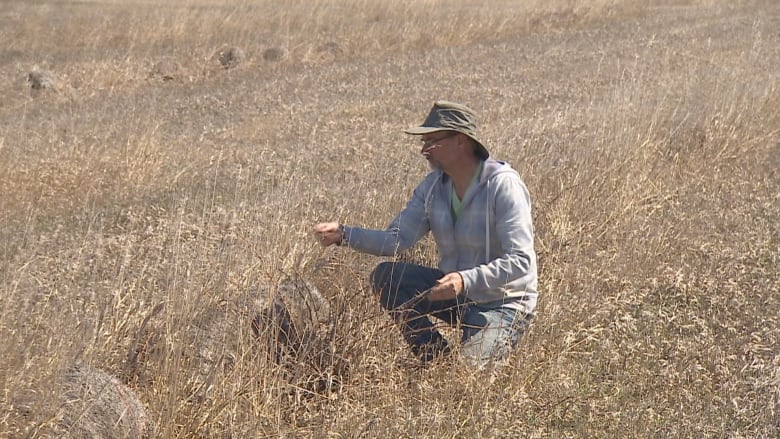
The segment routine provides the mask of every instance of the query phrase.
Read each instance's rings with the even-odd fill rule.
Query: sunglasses
[[[434,146],[446,139],[453,137],[459,133],[456,132],[452,132],[444,136],[433,139],[423,139],[422,142],[422,148],[423,150],[430,149]]]

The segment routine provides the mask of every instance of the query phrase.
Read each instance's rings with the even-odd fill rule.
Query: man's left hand
[[[426,296],[427,299],[431,301],[454,300],[458,294],[462,292],[464,287],[461,275],[457,272],[447,274],[437,281],[435,285],[431,288]]]

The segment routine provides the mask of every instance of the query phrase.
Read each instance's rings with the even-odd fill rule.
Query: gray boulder
[[[214,54],[214,59],[216,59],[223,69],[232,69],[242,64],[246,61],[246,54],[240,47],[223,47]]]
[[[286,278],[279,283],[269,299],[262,308],[258,310],[252,321],[252,330],[256,336],[265,340],[277,359],[287,355],[299,356],[310,346],[311,342],[315,339],[320,326],[331,322],[331,310],[328,302],[314,285],[299,276],[292,276]]]
[[[170,81],[178,78],[181,74],[181,65],[174,60],[165,58],[154,64],[149,74],[150,78],[160,79],[164,81]]]
[[[280,62],[286,60],[289,56],[289,50],[284,47],[272,47],[267,49],[263,53],[263,59],[268,62]]]
[[[101,439],[117,438],[130,439],[150,438],[151,426],[149,417],[143,404],[132,389],[125,385],[116,378],[99,369],[81,364],[75,364],[67,369],[62,376],[62,401],[60,411],[61,417],[55,428],[58,437]]]
[[[55,81],[54,77],[50,72],[41,70],[34,70],[29,72],[27,77],[27,81],[30,85],[31,89],[36,90],[55,89]]]

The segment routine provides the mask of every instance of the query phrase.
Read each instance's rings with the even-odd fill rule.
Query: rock
[[[102,370],[81,364],[77,364],[68,368],[63,375],[62,380],[63,399],[61,411],[62,416],[56,427],[58,433],[68,437],[100,439],[117,438],[138,439],[151,437],[151,425],[146,409],[133,390]]]
[[[334,336],[333,316],[328,302],[314,285],[299,276],[291,276],[280,282],[272,293],[271,300],[255,316],[252,321],[252,329],[259,341],[258,345],[265,349],[271,360],[282,366],[283,375],[290,384],[297,398],[308,398],[316,394],[322,395],[337,392],[342,388],[342,382],[350,373],[351,366],[349,358],[343,355],[344,346],[338,345]]]
[[[30,87],[34,90],[38,90],[51,89],[55,88],[55,81],[52,74],[50,72],[39,70],[34,70],[28,73],[27,80],[30,84]]]
[[[311,48],[305,56],[305,62],[326,63],[335,61],[340,58],[344,57],[346,52],[344,47],[336,41],[330,41]]]
[[[316,371],[324,369],[333,361],[323,356],[321,352],[330,352],[330,340],[323,336],[322,326],[331,320],[330,305],[314,285],[299,276],[291,276],[277,283],[262,283],[252,289],[240,292],[221,294],[199,305],[194,313],[176,316],[178,310],[170,309],[166,317],[165,307],[161,304],[148,311],[137,329],[123,365],[123,379],[141,386],[147,386],[155,380],[169,350],[166,346],[167,332],[173,331],[173,337],[184,347],[182,359],[188,370],[185,386],[189,401],[196,403],[209,402],[220,389],[221,381],[242,359],[242,332],[246,334],[248,322],[259,342],[255,344],[264,351],[270,361],[290,365],[294,359],[303,367]],[[181,325],[171,326],[165,322],[181,321]]]
[[[236,362],[239,348],[239,332],[247,330],[239,314],[252,315],[241,311],[242,301],[225,300],[217,302],[204,302],[193,314],[177,315],[177,310],[170,309],[168,313],[162,312],[167,308],[161,303],[148,312],[140,325],[136,330],[122,366],[122,378],[128,382],[133,382],[141,386],[150,386],[163,372],[164,366],[170,353],[170,349],[166,344],[166,339],[173,336],[183,348],[183,363],[187,370],[186,379],[180,383],[185,386],[191,402],[201,403],[210,399],[222,372],[231,370]],[[170,325],[173,320],[179,323],[174,326]]]
[[[285,279],[278,284],[275,294],[264,308],[259,310],[252,321],[252,330],[257,337],[265,338],[271,349],[278,359],[287,354],[298,355],[315,338],[319,326],[330,322],[331,316],[329,304],[314,285],[299,276],[293,276]]]
[[[263,53],[263,59],[268,62],[279,62],[284,60],[289,57],[289,52],[287,48],[283,47],[273,47],[266,49]]]
[[[204,308],[194,316],[192,322],[188,325],[190,330],[182,338],[188,348],[186,356],[190,358],[192,370],[189,377],[190,393],[190,402],[203,402],[211,399],[222,375],[233,369],[238,358],[240,333],[244,328],[233,304],[222,303],[215,306],[211,306]]]
[[[246,56],[243,50],[237,47],[224,47],[215,53],[214,57],[224,69],[231,69],[243,64],[246,60]]]
[[[174,80],[181,75],[181,68],[180,64],[173,60],[169,59],[163,59],[156,63],[152,68],[148,77],[161,79],[164,81]]]
[[[345,53],[343,46],[336,42],[332,41],[321,45],[317,47],[316,51],[323,57],[327,57],[335,59],[342,57]]]
[[[165,323],[162,315],[165,305],[161,302],[145,315],[140,327],[136,330],[122,367],[123,379],[127,382],[132,381],[144,386],[151,382],[155,371],[150,371],[148,365],[149,357],[157,359],[164,355],[164,341]]]

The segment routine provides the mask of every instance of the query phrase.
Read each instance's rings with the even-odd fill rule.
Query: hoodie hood
[[[479,178],[479,183],[483,184],[497,175],[508,172],[517,174],[516,170],[513,169],[508,163],[490,158],[486,160],[485,159],[482,172]]]

